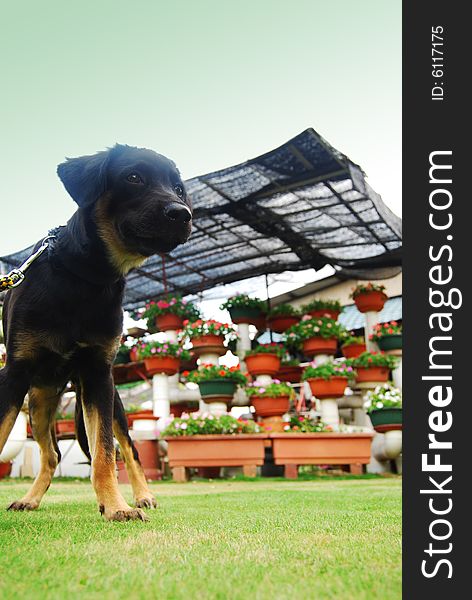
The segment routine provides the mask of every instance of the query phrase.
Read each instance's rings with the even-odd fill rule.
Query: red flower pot
[[[221,356],[225,354],[227,349],[224,345],[224,338],[223,336],[211,334],[212,335],[206,335],[199,337],[192,338],[193,351],[196,356],[200,356],[206,353],[212,353],[217,354]]]
[[[304,354],[308,356],[313,356],[318,354],[335,355],[337,348],[337,338],[312,337],[304,341],[302,346]]]
[[[330,318],[336,321],[338,319],[340,312],[340,310],[332,309],[321,309],[317,310],[313,310],[309,311],[309,313],[313,318],[326,317]]]
[[[290,327],[294,325],[300,321],[300,317],[288,315],[282,315],[278,316],[270,317],[267,321],[268,325],[272,331],[279,333],[283,333]]]
[[[274,376],[279,370],[281,360],[277,354],[265,353],[261,353],[245,357],[246,366],[248,371],[251,375],[262,375],[264,374]]]
[[[159,373],[169,375],[173,375],[178,372],[180,363],[180,359],[176,357],[170,356],[152,356],[144,359],[144,363],[147,375],[151,376]]]
[[[183,325],[183,318],[180,316],[170,312],[165,314],[160,315],[155,317],[155,324],[159,331],[177,330],[182,329]]]
[[[371,311],[375,311],[377,312],[382,310],[385,303],[388,298],[387,295],[382,292],[378,291],[372,291],[364,294],[360,294],[353,299],[358,309],[361,313],[365,313]]]
[[[290,405],[289,396],[285,395],[274,397],[252,395],[250,399],[252,405],[255,409],[257,416],[263,418],[277,416],[281,416],[288,412]]]
[[[75,433],[75,421],[72,419],[60,419],[56,421],[56,432],[58,435],[65,434],[71,434]]]
[[[135,346],[130,349],[130,360],[133,362],[138,362],[138,350]]]
[[[7,477],[10,475],[12,468],[12,462],[10,461],[8,462],[0,462],[0,479]]]
[[[275,376],[281,381],[293,383],[297,383],[300,382],[303,369],[301,366],[284,366],[282,364],[279,370]]]
[[[357,372],[356,380],[358,383],[367,382],[387,382],[389,378],[389,369],[385,367],[354,367]]]
[[[351,344],[347,346],[344,346],[341,348],[343,356],[346,358],[356,358],[361,354],[366,351],[366,343],[361,343],[359,344]]]
[[[348,380],[346,377],[338,376],[334,376],[329,379],[319,378],[320,377],[313,378],[309,378],[308,381],[312,392],[315,397],[319,399],[332,398],[336,398],[344,396],[345,389],[346,389]]]

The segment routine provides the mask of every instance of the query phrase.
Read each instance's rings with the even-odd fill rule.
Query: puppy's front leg
[[[107,520],[123,521],[136,519],[141,520],[148,520],[145,514],[140,508],[133,508],[128,505],[119,491],[115,468],[115,454],[113,442],[113,405],[114,389],[110,365],[105,361],[90,353],[87,360],[81,360],[81,369],[80,376],[82,392],[82,403],[86,430],[92,462],[92,483],[96,493],[100,511]]]

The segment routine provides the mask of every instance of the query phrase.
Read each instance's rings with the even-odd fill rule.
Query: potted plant
[[[134,421],[141,420],[146,420],[153,419],[153,409],[144,409],[137,405],[133,404],[130,404],[125,407],[125,412],[127,419],[129,429],[132,429]]]
[[[269,385],[263,385],[253,382],[246,387],[246,392],[249,397],[258,417],[264,418],[276,416],[281,416],[289,411],[290,405],[290,400],[294,395],[294,390],[288,383],[275,379]]]
[[[360,336],[347,335],[343,341],[341,346],[341,350],[344,357],[349,359],[351,358],[355,358],[361,354],[366,351],[366,346],[364,338]]]
[[[278,333],[282,333],[292,326],[300,321],[301,316],[298,311],[292,306],[288,304],[281,304],[271,309],[268,313],[267,318],[267,322],[270,329]]]
[[[181,336],[190,338],[193,348],[193,353],[197,356],[207,353],[212,353],[220,355],[226,354],[226,348],[224,344],[226,338],[227,340],[236,338],[236,333],[231,325],[212,320],[204,321],[200,319],[192,323],[185,321],[183,330]]]
[[[292,383],[298,383],[300,382],[303,369],[300,365],[300,361],[296,359],[288,359],[282,358],[279,370],[276,375],[279,380]]]
[[[319,417],[314,418],[298,415],[291,415],[289,421],[285,423],[283,429],[285,432],[302,433],[320,433],[333,431],[333,428],[329,425],[325,424]]]
[[[63,410],[56,413],[56,435],[69,435],[75,433],[75,415],[71,413],[67,413]]]
[[[201,396],[207,402],[222,402],[229,404],[231,401],[238,385],[245,385],[247,382],[247,378],[240,370],[238,366],[232,367],[228,367],[220,365],[204,364],[197,370],[182,373],[182,376],[189,381],[198,384]]]
[[[305,368],[302,375],[302,379],[308,382],[314,396],[319,399],[334,398],[342,397],[348,384],[348,379],[355,376],[355,372],[351,366],[344,363],[327,362],[318,366],[313,363]]]
[[[276,374],[280,368],[281,358],[284,354],[284,350],[279,344],[273,343],[268,344],[260,344],[245,353],[245,361],[248,372],[252,375],[268,375],[272,376]]]
[[[391,321],[389,322],[375,325],[373,333],[368,337],[372,340],[376,342],[382,351],[397,350],[402,349],[402,325],[397,323],[396,321]]]
[[[174,296],[170,295],[163,299],[148,302],[145,306],[145,309],[140,313],[139,318],[148,319],[148,329],[161,331],[178,330],[182,328],[184,320],[195,321],[201,318],[200,312],[194,304],[183,299],[178,295]]]
[[[303,317],[301,321],[286,331],[285,338],[288,345],[301,346],[305,355],[310,356],[320,354],[335,355],[337,348],[337,340],[344,335],[345,329],[338,323],[332,319],[326,317],[316,318],[311,318],[307,315],[308,318]]]
[[[400,390],[390,385],[386,384],[377,387],[373,390],[367,392],[364,405],[369,415],[375,430],[381,433],[388,431],[402,429],[402,395]]]
[[[326,317],[336,321],[338,318],[342,310],[342,306],[340,302],[336,300],[322,299],[316,299],[301,307],[302,314],[309,314],[312,318],[321,317]]]
[[[159,373],[169,375],[173,375],[179,371],[180,360],[188,360],[190,357],[190,351],[183,349],[178,343],[152,341],[142,342],[137,346],[137,356],[138,360],[143,360],[147,374],[151,376]]]
[[[115,365],[122,364],[127,364],[131,362],[130,353],[130,347],[127,346],[123,344],[121,344],[117,352],[114,362]]]
[[[256,298],[251,298],[246,294],[238,294],[232,297],[231,297],[220,306],[221,311],[227,309],[231,317],[232,322],[236,324],[247,323],[255,325],[258,329],[262,328],[267,305],[266,302]]]
[[[371,382],[387,382],[389,378],[390,370],[395,368],[397,364],[397,360],[396,357],[379,352],[364,352],[359,357],[349,360],[349,364],[357,371],[356,380],[358,383]]]
[[[388,297],[385,293],[386,286],[374,284],[370,282],[366,284],[362,283],[357,285],[353,290],[350,296],[354,301],[359,311],[363,313],[373,311],[381,311]]]
[[[174,418],[161,434],[168,443],[168,459],[174,480],[183,481],[187,479],[186,469],[190,467],[209,467],[242,466],[245,476],[256,476],[256,467],[263,464],[265,451],[264,444],[268,435],[260,432],[260,428],[254,421],[238,419],[226,414],[218,416],[207,413],[193,413],[189,415],[184,413],[180,418]]]

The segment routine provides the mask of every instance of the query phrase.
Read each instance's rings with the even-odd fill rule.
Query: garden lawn
[[[0,481],[0,597],[4,600],[73,598],[128,599],[285,599],[388,600],[401,598],[401,480],[397,478],[353,479],[340,480],[324,478],[312,481],[284,481],[272,480],[199,482],[182,484],[160,483],[151,485],[161,504],[158,510],[148,511],[150,522],[106,523],[99,515],[90,482],[54,482],[39,510],[31,513],[4,512],[2,507],[24,494],[30,482]],[[122,486],[127,499],[131,500],[130,486]]]

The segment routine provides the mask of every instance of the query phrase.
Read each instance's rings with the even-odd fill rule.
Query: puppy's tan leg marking
[[[0,452],[2,451],[5,444],[9,436],[18,415],[20,409],[12,406],[4,416],[0,424]]]
[[[120,451],[125,463],[129,479],[132,486],[136,507],[143,508],[155,508],[157,505],[154,495],[150,491],[141,465],[135,457],[128,432],[124,433],[118,422],[114,419],[113,426],[113,432],[120,446]]]
[[[114,450],[112,439],[111,445],[104,440],[105,425],[104,420],[94,405],[90,406],[83,402],[84,421],[92,460],[92,483],[96,493],[100,511],[107,520],[123,521],[140,519],[147,520],[145,513],[139,508],[134,509],[127,504],[119,490],[116,475]],[[87,389],[83,387],[84,397]]]
[[[12,510],[33,510],[37,508],[49,487],[56,468],[60,459],[56,450],[57,446],[55,438],[55,415],[61,396],[56,390],[45,388],[31,388],[29,392],[29,406],[33,435],[40,448],[40,469],[32,486],[23,498],[11,504],[7,509]]]

